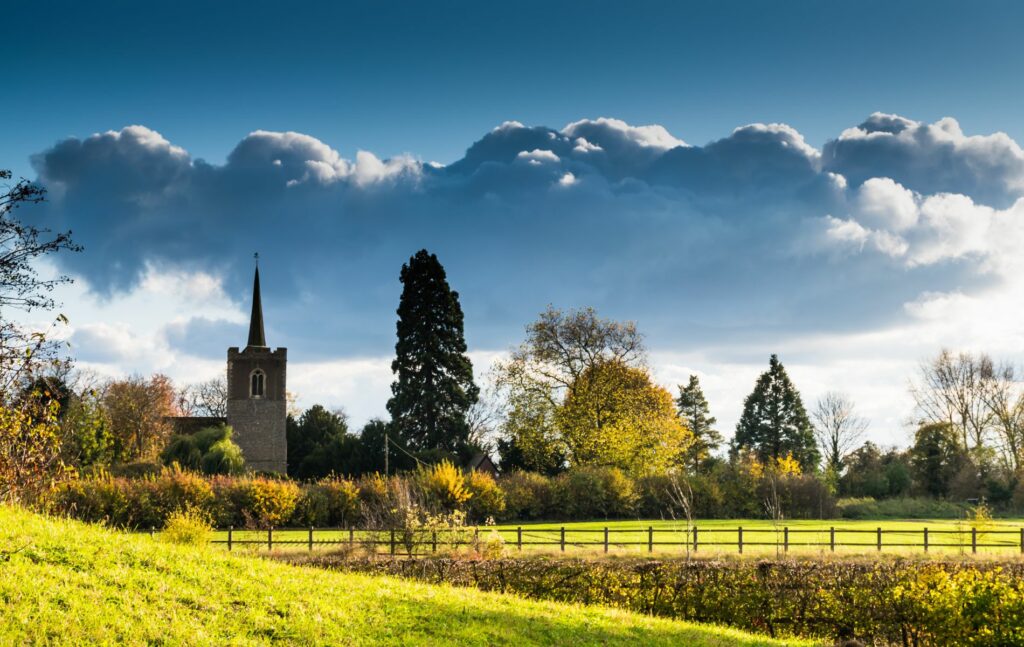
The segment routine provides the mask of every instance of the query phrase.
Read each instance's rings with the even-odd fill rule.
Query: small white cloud
[[[573,152],[584,154],[603,151],[603,148],[597,145],[591,143],[582,137],[575,138]]]
[[[492,132],[499,132],[509,130],[522,129],[526,127],[521,122],[513,120],[508,120],[493,129]]]
[[[657,125],[633,126],[621,120],[602,117],[594,120],[585,119],[568,124],[562,131],[565,136],[574,137],[580,132],[598,130],[613,133],[639,146],[659,150],[666,150],[681,146],[687,146],[686,142],[671,135],[663,126]]]
[[[566,172],[558,181],[559,186],[567,187],[576,184],[577,180],[574,174],[570,172]]]
[[[536,149],[531,151],[522,151],[517,154],[516,160],[534,165],[539,165],[545,163],[557,163],[561,160],[555,153],[549,150]]]

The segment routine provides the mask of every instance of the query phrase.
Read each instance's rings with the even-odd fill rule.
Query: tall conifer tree
[[[701,464],[709,456],[711,451],[718,448],[721,444],[723,439],[721,435],[714,427],[717,421],[715,417],[711,416],[709,406],[696,375],[691,375],[687,386],[679,385],[679,397],[675,400],[679,417],[690,429],[694,436],[694,441],[686,453],[686,462],[695,472],[699,470]]]
[[[772,354],[769,370],[761,374],[752,393],[746,398],[742,415],[737,425],[732,448],[734,452],[744,449],[751,449],[762,462],[773,462],[792,453],[804,472],[815,471],[820,460],[820,455],[816,444],[812,426],[799,393],[789,378],[777,355]]]
[[[473,380],[472,364],[466,355],[467,347],[464,339],[463,316],[457,293],[449,287],[444,269],[435,255],[421,249],[402,267],[400,278],[403,288],[398,311],[396,357],[392,364],[396,379],[392,386],[393,397],[387,403],[394,432],[407,447],[416,450],[439,450],[457,453],[464,452],[468,446],[469,428],[466,418],[467,411],[477,401],[479,390]]]

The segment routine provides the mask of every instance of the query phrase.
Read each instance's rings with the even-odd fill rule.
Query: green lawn
[[[777,526],[766,520],[708,520],[696,522],[699,554],[738,554],[739,527],[743,527],[744,555],[763,556],[785,552],[785,528],[789,527],[789,552],[798,555],[831,554],[831,528],[835,528],[836,555],[878,554],[878,528],[882,529],[882,554],[946,556],[972,554],[972,529],[969,523],[955,520],[871,521],[836,520],[832,521],[782,521]],[[604,553],[604,528],[609,528],[609,553],[652,553],[660,556],[686,554],[686,543],[692,547],[693,536],[685,534],[686,523],[670,521],[629,520],[580,522],[503,524],[494,528],[511,551],[561,552],[561,528],[565,528],[565,553]],[[1021,554],[1022,521],[1000,519],[978,527],[974,538],[979,556],[1013,557]],[[388,534],[329,530],[316,530],[314,541],[335,543],[315,544],[315,548],[328,548],[353,541],[358,544],[372,538],[381,543],[376,547],[381,551],[390,550]],[[276,549],[303,549],[308,547],[308,530],[277,530],[271,537]],[[232,534],[235,549],[266,549],[267,531],[236,531]],[[925,527],[929,530],[927,554],[923,546]],[[653,529],[653,551],[649,551],[649,528]],[[445,532],[439,535],[439,550],[444,550]],[[218,532],[217,541],[227,541],[227,532]],[[434,547],[425,544],[418,550],[428,552]],[[481,534],[489,534],[491,529],[481,527]],[[429,542],[432,538],[425,534],[420,539]]]
[[[77,522],[49,519],[16,508],[0,508],[0,644],[217,644],[252,645],[273,643],[304,645],[425,644],[496,645],[500,644],[647,645],[811,645],[800,641],[774,641],[730,629],[659,619],[615,610],[530,601],[512,597],[400,580],[298,567],[202,547],[171,545],[144,535],[121,533]]]

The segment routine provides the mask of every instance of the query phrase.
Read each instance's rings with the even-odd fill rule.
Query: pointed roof
[[[260,289],[259,273],[257,264],[255,271],[253,290],[253,296],[251,318],[247,346],[265,348],[266,344],[264,328]]]

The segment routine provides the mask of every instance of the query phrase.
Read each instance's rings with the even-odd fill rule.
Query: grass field
[[[1022,554],[1022,520],[995,520],[977,527],[973,535],[970,523],[955,520],[871,521],[836,520],[832,521],[785,521],[776,525],[766,520],[709,520],[696,522],[699,554],[738,554],[739,527],[743,528],[743,555],[764,556],[785,552],[787,527],[789,552],[796,555],[831,554],[832,527],[835,531],[835,554],[840,555],[878,554],[878,528],[882,529],[882,554],[951,556],[960,555],[977,555],[1011,558]],[[608,527],[609,553],[655,554],[660,556],[685,554],[688,546],[692,549],[693,536],[686,533],[685,523],[658,520],[504,524],[493,528],[503,539],[507,549],[514,551],[561,552],[562,527],[565,531],[565,553],[590,554],[604,552],[604,529]],[[314,531],[314,548],[330,548],[353,541],[358,544],[370,539],[378,540],[378,551],[390,550],[388,533],[352,532],[326,529]],[[276,530],[271,538],[276,549],[308,549],[308,530]],[[267,532],[237,530],[232,533],[233,548],[266,549]],[[439,550],[444,548],[446,534],[439,533]],[[227,533],[222,531],[215,534],[218,541],[226,541]],[[419,547],[419,552],[431,552],[432,544]],[[928,531],[928,552],[924,548],[926,527]],[[486,537],[492,528],[481,528],[480,532]],[[429,542],[430,536],[422,535],[421,540]]]
[[[0,508],[0,644],[217,644],[252,645],[273,643],[311,645],[432,644],[491,645],[501,644],[660,645],[724,646],[729,645],[812,645],[804,641],[777,642],[730,629],[665,620],[609,609],[522,600],[515,597],[386,578],[298,567],[201,547],[171,545],[143,535],[120,533],[77,522],[48,519],[15,508]]]

